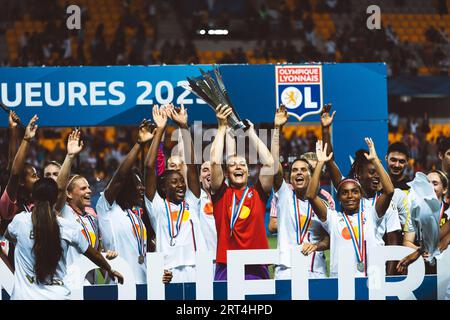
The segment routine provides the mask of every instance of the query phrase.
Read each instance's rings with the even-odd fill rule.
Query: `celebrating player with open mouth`
[[[265,216],[265,208],[273,185],[274,161],[270,152],[257,135],[252,125],[249,129],[249,141],[258,151],[262,165],[258,180],[255,186],[248,187],[249,172],[246,159],[236,154],[226,159],[226,172],[222,168],[222,162],[227,125],[227,119],[233,110],[225,104],[217,108],[218,131],[211,148],[211,185],[213,209],[218,237],[215,280],[227,280],[227,250],[258,249],[268,249],[268,242],[264,220]],[[246,279],[269,279],[268,267],[263,265],[246,266],[245,275]],[[224,182],[228,177],[228,185]]]
[[[331,241],[330,246],[331,252],[330,275],[334,277],[337,276],[338,270],[339,252],[342,247],[352,251],[354,259],[353,270],[348,270],[354,272],[356,276],[366,276],[369,261],[367,261],[367,252],[371,247],[375,246],[375,225],[382,219],[390,204],[394,192],[394,188],[390,179],[377,156],[373,142],[370,138],[365,138],[366,142],[369,148],[369,154],[364,155],[375,167],[375,169],[379,175],[384,192],[378,197],[374,206],[370,207],[364,206],[364,201],[362,201],[363,190],[359,182],[353,179],[345,179],[340,182],[337,188],[338,198],[341,203],[342,208],[342,212],[337,212],[326,207],[317,194],[322,169],[326,162],[332,160],[332,153],[326,155],[327,145],[323,146],[320,139],[316,144],[316,150],[318,162],[311,181],[308,187],[306,196],[310,203],[312,208],[319,218],[323,226],[330,235]]]
[[[285,107],[281,106],[277,111],[275,117],[275,128],[272,141],[272,152],[275,161],[279,168],[274,180],[274,191],[277,198],[278,249],[280,250],[280,263],[275,269],[275,279],[291,279],[291,249],[295,246],[300,246],[299,250],[305,255],[309,256],[309,276],[313,278],[326,277],[326,263],[324,251],[328,249],[330,244],[330,237],[322,227],[319,219],[306,199],[306,192],[311,176],[312,167],[306,159],[296,159],[292,162],[290,170],[290,181],[291,187],[283,180],[283,170],[281,165],[278,160],[279,146],[279,132],[282,126],[287,122],[288,116]]]
[[[195,259],[195,251],[205,251],[206,247],[203,237],[198,216],[200,208],[200,183],[197,170],[194,161],[193,147],[187,125],[187,112],[183,105],[179,110],[172,106],[160,107],[154,105],[153,110],[153,118],[157,126],[155,133],[146,161],[145,204],[149,213],[151,222],[156,234],[156,251],[164,253],[165,267],[173,273],[173,282],[194,282],[196,278]],[[157,154],[157,150],[166,127],[168,116],[180,126],[184,146],[190,147],[185,152],[186,159],[188,187],[182,173],[176,170],[165,170],[161,176],[157,179],[155,170]]]

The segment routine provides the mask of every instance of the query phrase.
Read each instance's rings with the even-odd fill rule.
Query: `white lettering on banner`
[[[245,295],[258,294],[275,294],[275,280],[245,280],[245,265],[264,264],[279,264],[279,251],[274,249],[266,249],[264,250],[229,250],[227,253],[227,277],[228,281],[227,286],[227,294],[228,300],[245,300]]]
[[[22,84],[20,83],[16,83],[15,86],[15,100],[13,101],[9,100],[8,90],[8,86],[7,83],[2,83],[1,86],[1,97],[2,103],[8,107],[16,107],[21,103],[22,99]]]
[[[196,252],[196,300],[213,300],[214,298],[213,292],[214,273],[213,263],[215,256],[215,252],[211,251],[205,252]]]
[[[401,299],[416,299],[413,293],[422,283],[424,278],[424,264],[423,259],[419,259],[408,267],[408,276],[400,282],[386,282],[385,273],[385,262],[391,260],[400,260],[413,251],[411,248],[395,246],[372,247],[368,257],[370,263],[368,273],[368,287],[370,300],[384,299],[395,295]],[[244,300],[246,295],[263,294],[275,294],[275,280],[245,280],[245,265],[254,264],[277,264],[279,259],[279,250],[237,250],[228,252],[228,299]],[[165,286],[162,281],[162,276],[164,272],[164,255],[160,253],[147,253],[147,299],[152,300],[165,300]],[[291,282],[292,300],[298,300],[309,299],[309,289],[307,257],[294,248],[291,256],[293,277]],[[204,252],[196,254],[197,272],[196,287],[197,299],[213,299],[213,252]],[[354,270],[352,252],[344,251],[340,252],[338,279],[338,299],[355,299],[355,274],[347,270]],[[83,256],[75,264],[68,267],[68,273],[65,281],[71,286],[71,299],[78,300],[83,299],[83,287],[85,276],[91,270],[97,268],[90,260]],[[124,285],[118,285],[118,299],[136,299],[136,289],[135,280],[131,267],[120,256],[109,262],[113,268],[121,273],[124,277]],[[437,260],[438,299],[443,301],[450,279],[450,272],[448,267],[450,263],[450,254],[447,249]],[[11,296],[13,290],[14,276],[4,262],[0,259],[0,288]]]
[[[291,300],[309,300],[309,285],[308,276],[309,278],[308,270],[308,266],[309,258],[301,253],[300,246],[296,246],[291,249],[291,280]]]
[[[65,105],[70,106],[80,105],[83,106],[120,106],[126,103],[127,97],[124,90],[125,86],[125,82],[121,81],[114,81],[110,82],[102,81],[94,81],[85,83],[77,81],[71,81],[69,82],[42,82],[10,83],[0,83],[1,87],[0,94],[1,102],[8,107],[15,107],[19,106],[30,107],[35,107],[46,106],[57,107]],[[152,100],[151,95],[153,91],[153,84],[148,81],[137,81],[136,88],[143,88],[143,93],[138,90],[139,94],[136,99],[136,105],[153,105],[154,102],[161,105],[169,104],[175,101],[177,105],[187,105],[195,103],[193,98],[188,98],[192,92],[185,89],[175,98],[175,94],[174,85],[167,80],[157,81],[154,92],[155,96]],[[177,88],[187,84],[186,80],[176,82]],[[196,103],[201,104],[206,104],[202,99],[196,99]]]
[[[143,87],[146,89],[145,90],[137,99],[136,104],[138,105],[142,105],[153,104],[153,100],[151,99],[147,99],[147,98],[150,94],[152,91],[152,85],[150,82],[146,81],[140,81],[136,84],[138,88]]]
[[[115,105],[115,106],[124,104],[126,101],[126,97],[124,93],[116,89],[118,87],[124,88],[124,82],[120,81],[115,81],[109,84],[109,91],[111,95],[116,97],[118,98],[117,100],[109,99],[109,104],[111,105]]]
[[[98,97],[105,97],[106,93],[104,89],[106,86],[106,82],[90,82],[90,105],[95,106],[102,106],[107,105],[107,101],[105,100],[99,100]]]
[[[44,84],[45,100],[48,105],[56,107],[56,106],[60,106],[64,103],[65,97],[65,88],[64,83],[61,82],[57,84],[59,89],[58,92],[58,97],[57,101],[52,99],[51,88],[51,83],[47,82],[45,83]]]
[[[34,82],[30,83],[25,83],[25,89],[26,105],[30,107],[38,107],[43,105],[42,101],[33,101],[33,98],[39,98],[40,96],[40,92],[38,91],[34,91],[34,89],[39,89],[42,87],[42,83],[38,82]]]
[[[68,84],[68,88],[69,106],[75,106],[75,99],[77,99],[82,106],[87,106],[88,104],[85,98],[83,97],[87,94],[87,89],[84,83],[78,82],[69,82]],[[76,92],[76,89],[80,89],[78,90]]]
[[[147,256],[147,300],[165,300],[165,286],[162,281],[162,277],[164,273],[164,254],[159,252],[154,252],[150,253],[147,253],[146,258]]]
[[[425,275],[425,266],[423,258],[418,258],[415,262],[408,266],[408,274],[404,280],[397,282],[386,282],[386,268],[385,266],[387,261],[398,261],[414,251],[414,249],[403,246],[389,246],[389,250],[384,250],[385,247],[373,247],[368,253],[368,258],[370,262],[368,273],[369,300],[384,300],[388,297],[395,296],[402,300],[417,300],[413,293],[422,283]]]
[[[167,81],[161,81],[157,83],[155,90],[155,97],[157,101],[157,103],[161,105],[165,105],[171,103],[173,100],[174,95],[174,91],[173,87],[171,83]],[[163,92],[166,93],[168,97],[164,98],[163,97]],[[163,91],[163,88],[167,88],[166,92]]]
[[[67,268],[67,274],[65,280],[71,291],[71,300],[84,300],[83,287],[87,273],[94,269],[98,268],[93,262],[83,255],[80,255],[75,262]],[[136,300],[136,289],[135,278],[131,268],[127,262],[122,257],[117,257],[112,260],[108,260],[108,262],[111,266],[113,270],[116,270],[125,276],[123,285],[117,284],[118,291],[118,300]],[[101,253],[105,258],[106,254]]]
[[[353,264],[354,259],[351,255],[355,253],[341,247],[339,250],[338,273],[338,300],[355,300],[355,276],[354,272],[348,272],[355,269]]]
[[[179,96],[176,103],[178,105],[184,105],[193,104],[193,99],[186,99],[187,96],[189,96],[190,92],[189,90],[185,89],[184,90]],[[185,80],[177,82],[177,87],[179,87],[183,88],[188,85],[189,85],[188,81]]]

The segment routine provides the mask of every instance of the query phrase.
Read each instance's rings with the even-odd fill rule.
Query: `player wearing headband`
[[[143,216],[145,213],[143,209],[144,187],[138,170],[133,169],[133,165],[136,161],[142,149],[153,137],[155,131],[151,132],[150,123],[145,119],[140,125],[138,131],[138,138],[135,144],[122,162],[104,191],[99,198],[96,208],[99,223],[99,227],[105,249],[115,251],[129,264],[134,273],[136,284],[146,284],[146,273],[147,231],[143,221]],[[166,282],[170,281],[170,273],[165,274],[162,279]]]
[[[345,248],[351,251],[354,260],[352,273],[353,272],[358,276],[365,276],[367,271],[367,266],[370,261],[367,261],[367,250],[376,245],[375,232],[375,226],[383,217],[389,207],[394,191],[394,187],[377,156],[373,142],[370,138],[365,138],[366,142],[369,148],[369,153],[366,157],[375,167],[376,171],[380,177],[381,182],[384,192],[377,199],[374,206],[368,207],[364,205],[362,188],[358,181],[351,179],[345,179],[340,182],[337,189],[339,202],[340,200],[343,212],[339,212],[327,208],[317,195],[318,187],[320,183],[320,177],[322,169],[326,162],[332,160],[332,153],[326,155],[327,143],[322,148],[322,141],[316,142],[316,153],[318,158],[318,162],[312,178],[307,190],[306,196],[315,212],[321,221],[323,226],[330,235],[330,249],[331,253],[330,276],[337,276],[339,254],[340,248]]]
[[[276,165],[278,165],[278,171],[274,178],[274,192],[277,199],[278,248],[280,251],[280,264],[275,267],[275,279],[291,279],[291,251],[293,247],[300,246],[299,250],[305,255],[309,257],[308,269],[310,278],[326,277],[326,263],[324,251],[329,249],[330,242],[330,238],[321,225],[321,222],[315,214],[306,198],[306,193],[307,187],[310,181],[312,168],[306,159],[296,159],[292,162],[290,170],[290,186],[283,180],[283,169],[278,159],[279,149],[279,132],[282,126],[287,122],[288,116],[287,112],[283,104],[276,112],[274,123],[275,127],[272,139],[272,154]]]
[[[76,130],[69,135],[67,145],[67,155],[63,165],[58,172],[58,176],[61,175],[60,180],[61,186],[67,190],[64,194],[63,203],[61,211],[61,216],[77,225],[91,247],[100,252],[99,231],[97,218],[94,211],[86,212],[86,210],[91,204],[91,190],[88,181],[83,177],[79,175],[74,175],[69,178],[70,173],[74,158],[83,149],[83,143],[80,139],[80,131]],[[66,258],[67,264],[70,265],[76,261],[81,255],[74,247],[69,247]],[[95,279],[95,272],[93,269],[86,277],[90,283],[94,283]],[[108,251],[106,255],[106,259],[112,259],[116,257],[117,253],[113,251]],[[55,180],[53,176],[48,178]],[[59,203],[55,208],[59,209]]]
[[[402,241],[400,216],[404,217],[405,221],[408,214],[406,203],[406,195],[399,189],[395,189],[391,204],[382,219],[374,226],[375,230],[375,236],[377,245],[401,245]],[[363,198],[365,207],[374,206],[378,197],[383,193],[380,176],[373,163],[370,162],[365,155],[368,150],[361,149],[356,152],[348,177],[356,180],[360,183],[363,191]],[[321,115],[322,134],[323,133],[324,140],[328,145],[328,151],[332,153],[333,147],[331,143],[330,128],[336,112],[335,110],[331,116],[329,112],[332,105],[328,104],[324,108]],[[336,188],[343,178],[337,165],[333,158],[326,164],[329,169],[333,184]],[[393,262],[387,262],[387,274],[394,274],[396,264]]]
[[[180,109],[171,106],[159,107],[155,105],[153,109],[153,118],[157,126],[154,138],[150,147],[146,161],[146,169],[145,202],[156,237],[156,251],[164,253],[165,267],[173,273],[173,282],[194,282],[196,278],[195,267],[195,251],[205,251],[206,247],[199,222],[200,190],[200,184],[196,167],[194,161],[193,147],[187,124],[188,118],[187,112],[183,105]],[[156,166],[156,152],[166,127],[168,116],[180,127],[180,131],[184,145],[190,148],[184,151],[187,170],[187,184],[179,170],[167,170],[157,178],[155,170]]]
[[[268,249],[268,241],[264,222],[266,204],[273,185],[274,165],[274,160],[266,146],[258,137],[252,125],[248,128],[248,135],[250,143],[258,152],[261,159],[262,166],[257,184],[249,188],[248,183],[249,173],[247,163],[244,157],[236,155],[227,158],[225,172],[222,167],[222,162],[227,126],[227,117],[232,113],[232,109],[226,105],[222,105],[217,108],[218,130],[211,148],[211,186],[214,215],[218,237],[215,280],[227,280],[227,250],[254,249]],[[245,275],[246,279],[269,279],[268,267],[264,265],[246,266]],[[228,178],[228,186],[224,181]]]

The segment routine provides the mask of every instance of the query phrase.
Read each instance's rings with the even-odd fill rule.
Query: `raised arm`
[[[230,158],[229,157],[237,154],[236,141],[233,131],[233,129],[229,127],[228,126],[226,130],[225,141],[225,149],[226,159]]]
[[[67,147],[67,153],[59,174],[57,178],[58,192],[58,196],[55,208],[57,212],[61,211],[66,201],[66,195],[67,186],[72,166],[77,154],[81,152],[84,145],[83,141],[80,141],[80,134],[81,134],[79,130],[75,130],[68,136]]]
[[[24,137],[14,158],[13,164],[12,165],[10,177],[7,185],[6,190],[11,200],[14,201],[17,199],[17,192],[19,184],[19,177],[23,170],[25,165],[25,161],[29,150],[31,140],[34,139],[38,127],[36,123],[38,119],[37,115],[34,115],[27,126],[25,132]]]
[[[318,160],[317,164],[310,182],[307,189],[306,193],[306,197],[310,203],[313,210],[317,215],[322,222],[325,222],[327,219],[327,208],[323,201],[318,197],[318,192],[320,185],[320,178],[323,167],[327,161],[331,161],[333,155],[331,152],[327,157],[326,153],[327,145],[326,143],[323,149],[322,146],[323,142],[319,139],[316,143],[316,152]]]
[[[167,124],[167,116],[166,111],[161,109],[155,104],[152,111],[154,121],[156,125],[156,129],[154,131],[154,136],[145,161],[145,189],[146,197],[151,201],[152,201],[156,192],[157,183],[156,168],[156,164],[158,149]]]
[[[116,199],[117,196],[127,175],[129,174],[141,151],[141,148],[144,148],[146,143],[152,139],[153,135],[150,128],[150,124],[148,120],[144,119],[139,126],[138,137],[137,141],[120,165],[114,174],[111,180],[107,186],[104,193],[106,199],[111,206]]]
[[[182,138],[183,146],[187,148],[184,151],[185,161],[187,168],[187,183],[191,192],[198,198],[200,197],[200,192],[201,192],[198,172],[195,164],[194,149],[191,136],[189,130],[187,123],[188,123],[188,116],[187,111],[183,105],[178,109],[173,107],[169,109],[169,115],[172,120],[175,121],[180,128]]]
[[[331,104],[326,104],[323,109],[321,113],[321,119],[322,137],[324,144],[328,145],[327,153],[333,153],[333,148],[331,138],[331,126],[334,120],[335,115],[337,111],[335,111],[330,115]],[[326,163],[326,165],[330,173],[331,181],[336,189],[338,185],[343,178],[343,177],[339,168],[334,160],[334,154],[332,159]]]
[[[265,144],[261,140],[256,133],[256,132],[252,123],[248,131],[249,143],[255,147],[260,158],[262,165],[259,175],[259,181],[263,189],[266,193],[270,193],[273,186],[274,176],[278,169],[274,167],[274,160],[270,151]]]
[[[365,140],[369,148],[369,154],[365,153],[366,158],[375,166],[375,171],[379,174],[381,182],[383,188],[383,192],[377,200],[375,206],[378,217],[381,218],[385,213],[389,207],[391,201],[394,193],[394,187],[391,180],[389,176],[386,172],[383,166],[376,153],[375,147],[373,142],[371,138],[366,137]]]
[[[218,121],[218,130],[213,142],[211,146],[210,154],[211,170],[211,190],[212,194],[216,193],[222,184],[224,180],[224,175],[222,167],[223,154],[224,148],[224,143],[227,127],[227,120],[228,116],[232,113],[232,109],[227,105],[218,105],[216,116]]]
[[[271,148],[271,152],[274,162],[275,168],[278,168],[276,173],[274,177],[273,188],[276,193],[281,187],[283,180],[283,169],[281,164],[279,160],[280,156],[279,154],[280,144],[280,132],[283,126],[287,121],[289,116],[284,105],[281,105],[276,111],[274,121],[274,128],[272,137]]]
[[[8,158],[7,171],[10,172],[12,167],[13,160],[18,150],[19,142],[19,130],[18,123],[16,122],[20,121],[20,119],[14,111],[10,111],[8,120],[9,124],[9,137]]]

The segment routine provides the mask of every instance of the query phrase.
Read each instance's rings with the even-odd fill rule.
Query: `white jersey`
[[[206,246],[199,221],[200,199],[195,197],[191,191],[187,189],[184,204],[184,213],[181,217],[179,212],[182,211],[181,204],[177,205],[164,199],[156,192],[152,202],[145,196],[145,204],[150,217],[151,223],[156,235],[156,251],[164,253],[165,259],[165,268],[170,269],[182,266],[195,266],[195,251],[206,251]]]
[[[35,261],[33,250],[34,243],[33,234],[32,214],[28,212],[23,212],[16,215],[8,227],[8,232],[16,242],[15,253],[15,262],[14,285],[11,297],[12,300],[61,300],[70,298],[70,290],[64,282],[67,267],[66,256],[70,246],[74,247],[80,254],[85,253],[89,245],[86,239],[80,230],[71,222],[58,216],[57,220],[60,228],[62,255],[58,263],[52,283],[49,278],[49,284],[37,284],[34,271]]]
[[[352,253],[351,256],[354,262],[353,265],[354,270],[346,270],[343,272],[353,272],[356,277],[364,277],[365,273],[357,270],[358,261],[356,252],[346,223],[343,214],[334,210],[327,209],[327,220],[321,224],[330,235],[330,277],[337,277],[338,271],[339,251],[342,247]],[[364,208],[364,216],[363,220],[364,234],[366,245],[366,253],[364,260],[367,262],[367,251],[370,251],[370,247],[376,246],[376,242],[374,234],[374,225],[380,220],[377,216],[374,207]],[[358,213],[351,215],[347,215],[357,236],[359,230],[358,227]],[[367,264],[365,266],[367,271]]]
[[[96,209],[99,226],[99,230],[102,236],[102,242],[105,250],[112,250],[117,252],[119,257],[123,258],[128,263],[134,274],[136,284],[146,284],[146,263],[147,241],[147,232],[141,217],[130,209],[124,210],[114,201],[111,206],[105,198],[103,191],[97,203]],[[143,255],[143,263],[141,263]]]
[[[401,228],[398,210],[396,204],[391,200],[389,207],[386,211],[382,218],[376,220],[376,224],[374,226],[374,233],[376,241],[376,246],[384,246],[385,244],[383,238],[386,233],[388,233],[401,230]],[[375,197],[369,198],[363,198],[364,206],[366,208],[373,207],[375,211],[375,203],[378,198],[377,194]]]
[[[96,217],[86,212],[84,215],[79,215],[67,204],[65,204],[61,212],[61,216],[77,225],[85,237],[88,242],[93,248],[97,250],[99,245],[99,235],[98,222]],[[67,264],[70,265],[77,259],[80,257],[80,253],[74,248],[72,247],[68,249],[67,258]]]
[[[280,265],[291,268],[291,248],[297,246],[301,246],[301,243],[310,243],[315,244],[322,240],[326,233],[321,224],[318,218],[311,209],[308,201],[304,201],[296,198],[293,190],[283,181],[280,189],[275,193],[277,197],[278,227],[278,248],[280,252]],[[308,256],[309,260],[308,269],[310,273],[317,273],[326,275],[326,263],[325,256],[323,251],[316,251]],[[298,223],[304,226],[306,222],[308,209],[310,216],[309,226],[302,241],[300,232],[298,230]],[[294,208],[295,204],[296,199],[299,206]],[[297,207],[300,212],[296,214]],[[297,217],[300,213],[300,219]]]
[[[404,232],[414,232],[414,228],[411,223],[410,205],[411,205],[408,199],[409,190],[405,191],[398,188],[394,188],[394,194],[392,199],[392,203],[394,203],[397,209],[399,216],[400,223]]]
[[[215,254],[217,247],[217,234],[214,216],[213,213],[213,205],[210,197],[207,192],[202,189],[201,192],[200,203],[199,218],[201,227],[205,241],[206,245],[208,251],[213,251]]]

